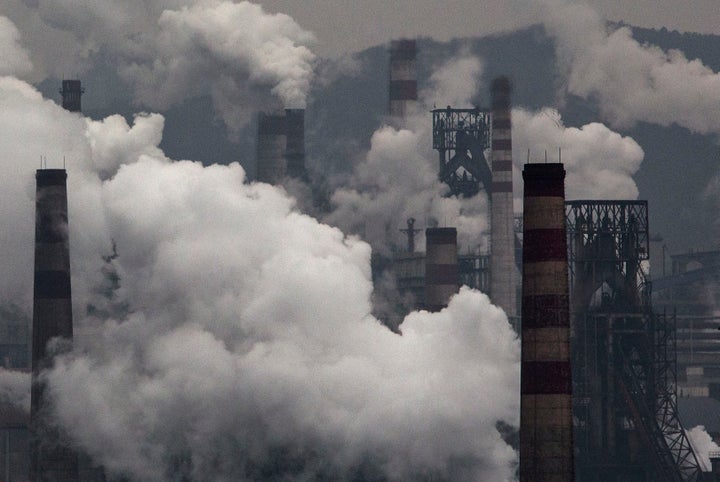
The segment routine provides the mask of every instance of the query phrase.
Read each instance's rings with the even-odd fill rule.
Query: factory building
[[[678,389],[680,397],[712,397],[720,401],[720,345],[717,340],[720,327],[720,317],[717,310],[720,305],[720,251],[699,251],[670,255],[670,269],[661,277],[653,278],[653,299],[657,308],[676,313],[677,333],[676,341],[677,348]]]
[[[573,412],[575,419],[576,475],[578,481],[607,481],[703,480],[701,469],[679,418],[676,391],[674,336],[674,319],[653,311],[646,269],[649,249],[647,201],[569,201],[566,205],[573,333],[572,346]]]

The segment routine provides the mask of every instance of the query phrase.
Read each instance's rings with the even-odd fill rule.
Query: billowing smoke
[[[20,75],[28,73],[32,68],[32,64],[26,50],[18,42],[20,34],[14,23],[10,21],[7,17],[0,16],[0,75]]]
[[[631,31],[627,26],[609,30],[604,19],[591,7],[562,0],[545,0],[541,2],[545,7],[543,18],[549,34],[555,38],[559,64],[567,93],[596,101],[601,112],[612,125],[618,127],[629,127],[640,121],[667,126],[677,124],[699,133],[720,133],[720,75],[698,60],[689,60],[678,50],[664,51],[656,46],[641,44],[632,37]]]
[[[463,289],[441,313],[412,312],[401,325],[402,336],[392,333],[371,316],[370,246],[300,212],[284,191],[265,184],[248,184],[239,164],[203,167],[199,162],[168,160],[159,148],[164,118],[156,114],[138,115],[131,126],[117,116],[95,122],[65,111],[20,80],[0,77],[0,168],[11,174],[0,178],[2,251],[1,296],[29,312],[32,276],[34,173],[41,155],[48,155],[48,167],[61,167],[61,155],[67,159],[74,318],[81,336],[74,352],[58,360],[54,369],[44,374],[56,419],[73,441],[111,474],[139,480],[159,480],[182,475],[194,479],[391,479],[510,480],[517,456],[495,428],[499,421],[518,425],[519,344],[503,313],[478,292]],[[2,397],[15,399],[27,376],[2,371]],[[88,307],[106,304],[109,271],[113,295],[124,303],[124,315]],[[404,140],[412,131],[388,131]]]
[[[560,155],[567,171],[566,184],[566,198],[571,199],[637,199],[638,189],[633,177],[639,168],[644,156],[642,148],[631,137],[623,136],[600,123],[591,123],[578,128],[565,126],[558,111],[554,109],[546,108],[538,112],[531,112],[521,109],[513,109],[513,157],[515,164],[515,178],[516,186],[522,186],[521,165],[526,162],[529,149],[531,162],[543,162],[547,152],[548,162],[557,162]],[[516,195],[521,196],[522,188],[515,188]],[[515,203],[521,205],[519,196]]]
[[[706,431],[704,425],[699,425],[686,432],[699,463],[703,471],[707,472],[711,471],[711,464],[709,456],[710,452],[720,452],[720,447],[713,441],[711,436]]]
[[[431,119],[427,112],[434,103],[461,108],[471,107],[482,76],[482,65],[479,59],[462,51],[458,56],[449,60],[434,70],[428,87],[420,93],[420,108],[405,120],[392,120],[402,126],[382,125],[372,136],[370,150],[358,164],[349,179],[342,179],[342,184],[334,193],[331,200],[334,210],[325,220],[347,232],[359,233],[379,252],[387,255],[393,245],[401,236],[398,230],[405,227],[406,220],[411,217],[418,220],[416,227],[453,226],[458,229],[458,244],[466,249],[487,248],[484,235],[488,228],[487,213],[487,197],[479,196],[469,199],[446,197],[449,188],[438,179],[437,152],[432,150],[432,130]],[[423,236],[417,248],[422,249]]]
[[[210,94],[215,110],[234,133],[248,121],[256,107],[272,105],[272,95],[279,107],[294,108],[304,107],[312,79],[315,56],[308,47],[315,41],[313,35],[303,29],[291,18],[282,14],[269,15],[260,6],[247,2],[234,3],[228,0],[162,1],[137,0],[130,2],[61,2],[38,0],[34,8],[23,5],[13,5],[12,10],[25,26],[40,23],[59,35],[68,35],[73,39],[66,44],[79,45],[76,57],[108,56],[117,67],[119,75],[132,87],[137,105],[163,110],[192,98]],[[53,66],[43,47],[37,47],[38,55],[57,76],[60,66]],[[77,60],[68,65],[78,65]]]

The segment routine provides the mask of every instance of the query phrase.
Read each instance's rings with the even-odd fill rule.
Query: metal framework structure
[[[432,111],[433,121],[433,148],[439,151],[439,176],[442,181],[449,185],[452,194],[470,197],[478,193],[481,185],[489,192],[492,180],[489,163],[484,152],[491,147],[491,113],[481,111],[479,108],[469,109],[454,109],[449,106],[444,109],[436,109]]]
[[[572,201],[566,203],[572,317],[574,325],[573,344],[573,410],[576,421],[577,481],[704,481],[702,471],[677,415],[675,357],[675,317],[653,314],[644,261],[649,257],[649,233],[646,201]]]

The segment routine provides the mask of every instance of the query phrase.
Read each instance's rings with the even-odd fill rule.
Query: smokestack
[[[43,395],[44,388],[38,377],[41,371],[52,366],[54,355],[61,346],[63,340],[71,342],[73,335],[68,228],[67,192],[66,183],[67,175],[65,169],[44,169],[37,170],[34,291],[32,341],[32,362],[33,380],[31,394],[31,425],[33,432],[31,471],[31,480],[78,480],[78,462],[76,454],[63,445],[57,432],[46,420],[45,401]],[[53,338],[61,343],[51,350],[48,345]]]
[[[81,112],[81,97],[84,92],[80,80],[63,80],[61,86],[60,93],[62,97],[62,107],[67,110],[73,112]]]
[[[510,100],[511,86],[507,77],[493,79],[492,86],[492,158],[491,213],[491,249],[490,272],[490,287],[493,303],[501,307],[509,318],[515,318],[517,314],[514,238],[512,165],[512,146]]]
[[[565,171],[561,163],[546,164],[526,164],[523,173],[524,184],[522,310],[521,402],[520,451],[520,481],[536,481],[545,480],[574,481],[572,406],[571,402],[572,390],[570,356],[570,334],[567,247],[564,205],[564,183]]]
[[[417,100],[416,61],[416,41],[408,39],[392,40],[390,50],[389,106],[389,114],[394,117],[403,118],[411,111]]]
[[[278,114],[259,113],[257,148],[257,180],[263,182],[275,185],[280,184],[287,172],[286,150],[287,146],[286,119],[284,115]]]
[[[301,179],[305,178],[305,128],[304,124],[305,116],[305,109],[286,109],[286,163],[288,176]]]
[[[428,311],[436,312],[446,307],[451,296],[458,292],[459,284],[458,258],[457,251],[457,228],[427,228],[426,233],[425,306]]]

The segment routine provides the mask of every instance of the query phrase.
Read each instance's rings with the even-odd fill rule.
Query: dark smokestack
[[[417,100],[416,61],[416,40],[402,39],[392,41],[390,49],[389,103],[389,112],[391,116],[401,118],[406,116],[411,110]]]
[[[459,291],[459,278],[457,248],[457,230],[453,228],[427,228],[426,233],[426,258],[425,287],[425,306],[428,311],[439,311],[446,306],[451,296]]]
[[[546,164],[526,164],[523,172],[524,184],[524,232],[522,294],[521,416],[520,439],[520,480],[524,482],[547,480],[562,481],[574,481],[573,434],[571,397],[570,334],[567,247],[564,205],[564,183],[565,171],[561,163]]]
[[[287,172],[286,149],[287,145],[286,122],[286,116],[279,114],[259,113],[257,148],[257,180],[261,182],[265,182],[273,185],[280,184]]]
[[[67,110],[73,112],[81,112],[81,97],[84,92],[80,80],[63,80],[61,89],[59,91],[62,97],[62,107]]]
[[[50,341],[54,339],[60,344],[55,348],[60,349],[64,341],[72,341],[73,333],[69,253],[66,173],[64,169],[37,170],[34,291],[32,341],[32,363],[33,379],[31,395],[31,425],[33,432],[31,471],[31,480],[78,480],[78,463],[76,454],[62,445],[59,435],[48,422],[43,392],[44,388],[38,377],[41,371],[52,366],[54,354],[49,347]]]
[[[505,77],[493,79],[492,86],[492,158],[491,213],[491,244],[490,287],[493,303],[501,307],[511,319],[517,316],[517,306],[515,266],[513,206],[512,153],[510,97],[511,89],[509,80]]]
[[[286,155],[287,175],[296,178],[303,179],[306,173],[305,168],[305,128],[304,124],[305,116],[305,109],[286,109]]]

